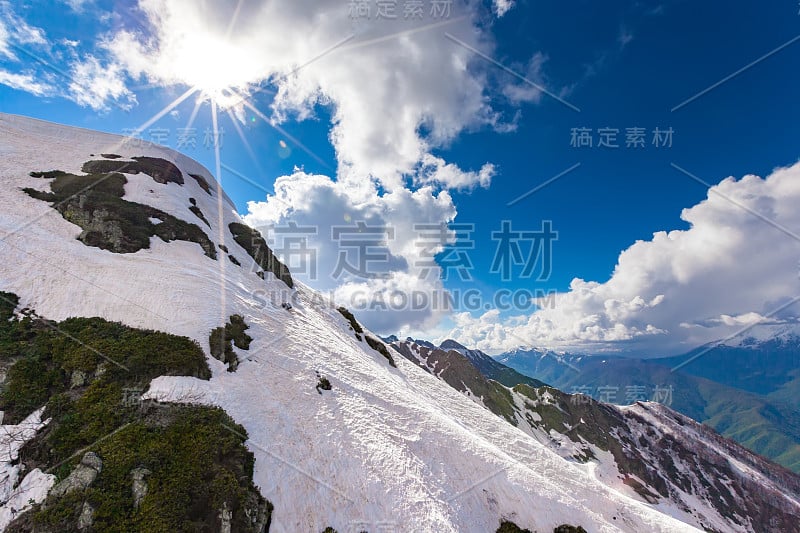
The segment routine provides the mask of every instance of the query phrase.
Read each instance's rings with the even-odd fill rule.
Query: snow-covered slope
[[[503,517],[537,531],[549,531],[561,523],[579,524],[591,531],[690,531],[695,527],[667,515],[669,508],[656,507],[598,480],[592,465],[569,462],[523,431],[507,423],[409,361],[397,358],[397,368],[353,334],[343,316],[328,302],[304,285],[290,289],[269,272],[259,278],[246,250],[234,242],[227,225],[240,221],[231,202],[216,186],[208,194],[188,173],[198,174],[215,184],[208,171],[188,158],[162,147],[125,147],[122,138],[9,115],[0,116],[0,289],[20,295],[21,303],[48,319],[60,320],[73,316],[98,316],[134,327],[155,329],[191,338],[207,348],[210,332],[236,313],[244,317],[253,341],[248,352],[236,350],[241,362],[234,373],[209,355],[213,377],[209,382],[187,377],[161,377],[152,382],[149,396],[164,400],[189,401],[221,406],[249,432],[248,446],[256,456],[254,481],[275,507],[271,531],[320,531],[329,525],[341,531],[393,526],[396,531],[494,531]],[[200,227],[215,245],[223,245],[242,265],[238,266],[221,253],[212,260],[196,242],[151,238],[150,248],[131,253],[117,253],[90,246],[76,239],[82,231],[45,202],[30,196],[22,188],[48,189],[48,180],[28,176],[31,171],[59,170],[80,174],[83,163],[105,153],[119,154],[124,159],[143,155],[170,160],[184,173],[184,183],[159,183],[144,173],[126,174],[125,200],[148,205]],[[318,373],[328,378],[333,388],[320,394],[315,388]],[[206,226],[190,210],[192,197],[210,224]],[[291,311],[280,305],[291,299]]]
[[[582,395],[569,395],[551,387],[531,387],[525,380],[504,389],[501,384],[491,381],[475,361],[475,354],[450,342],[437,349],[408,340],[391,343],[397,352],[426,369],[470,398],[524,431],[566,459],[593,465],[597,479],[615,489],[639,495],[658,506],[682,513],[686,521],[699,522],[704,529],[716,531],[782,531],[793,529],[800,516],[800,476],[768,461],[708,428],[657,403],[641,402],[622,407],[602,403]]]

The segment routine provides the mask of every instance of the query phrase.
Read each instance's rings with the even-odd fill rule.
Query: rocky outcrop
[[[55,171],[29,173],[33,177],[50,180],[50,193],[31,188],[23,190],[32,197],[44,201],[52,202],[52,206],[67,220],[83,229],[78,239],[87,245],[118,253],[133,253],[150,247],[150,237],[157,236],[167,242],[179,240],[198,243],[209,258],[216,259],[216,246],[199,227],[148,205],[131,202],[124,199],[126,179],[122,173],[92,173],[82,176]],[[118,164],[118,161],[102,161],[98,163]],[[97,167],[106,168],[102,165],[91,165],[90,169]],[[173,175],[168,181],[175,180]]]
[[[132,482],[132,491],[134,502],[134,507],[138,508],[146,495],[147,495],[148,487],[146,479],[152,472],[146,468],[136,468],[131,472]]]
[[[272,272],[276,277],[284,282],[290,289],[294,286],[292,278],[288,268],[278,260],[259,232],[244,224],[238,223],[230,223],[229,228],[235,240],[253,259],[264,271]]]
[[[102,470],[103,463],[99,456],[93,452],[86,452],[77,467],[63,480],[52,488],[49,494],[50,497],[59,498],[78,490],[84,490],[92,484]]]
[[[82,531],[86,530],[92,527],[94,520],[94,509],[89,502],[84,502],[77,524],[77,528]]]

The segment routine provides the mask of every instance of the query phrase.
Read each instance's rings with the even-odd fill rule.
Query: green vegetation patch
[[[0,292],[0,362],[13,362],[0,395],[0,409],[6,412],[7,423],[15,423],[43,404],[50,423],[20,450],[20,460],[28,471],[37,467],[64,480],[89,450],[95,453],[103,463],[99,475],[86,487],[77,489],[62,496],[50,495],[43,505],[37,505],[21,515],[6,529],[10,532],[34,531],[47,532],[76,531],[84,509],[91,509],[92,530],[118,532],[204,531],[211,532],[223,530],[223,515],[235,533],[268,530],[273,506],[261,497],[252,480],[254,457],[243,444],[248,434],[221,409],[201,406],[150,403],[140,400],[150,380],[161,375],[184,375],[207,379],[211,374],[201,347],[190,339],[159,332],[135,329],[98,318],[71,318],[61,322],[48,322],[32,314],[11,318],[19,298],[12,294]],[[137,471],[146,488],[135,497],[133,487]],[[240,323],[234,334],[240,344],[245,341]]]
[[[148,205],[131,202],[123,199],[126,179],[121,173],[93,173],[83,176],[54,171],[42,173],[33,173],[52,180],[50,184],[51,192],[43,192],[28,187],[23,190],[32,197],[50,203],[67,220],[84,229],[77,238],[86,245],[118,253],[133,253],[150,247],[150,237],[157,236],[166,242],[180,240],[199,244],[208,257],[216,259],[215,245],[197,225],[189,223]],[[162,222],[154,223],[150,219],[157,219]],[[114,161],[104,161],[113,164],[121,163]]]
[[[7,293],[3,293],[1,308],[4,318],[0,323],[0,362],[14,362],[9,369],[0,394],[0,410],[4,411],[6,424],[19,422],[32,412],[54,398],[59,401],[48,405],[48,409],[60,408],[76,399],[68,392],[75,387],[75,376],[83,376],[84,385],[78,386],[99,397],[113,393],[121,396],[123,387],[141,386],[162,375],[184,375],[207,379],[211,376],[203,351],[197,343],[187,338],[154,331],[135,329],[99,318],[70,318],[58,323],[31,316],[9,320],[5,318],[10,305]],[[86,438],[75,437],[84,444],[88,444],[98,436],[89,426],[82,428],[76,423],[77,431],[86,433]],[[65,395],[62,402],[59,395]]]
[[[235,240],[253,259],[263,270],[272,272],[277,278],[281,280],[289,287],[293,288],[293,281],[288,268],[277,259],[259,232],[244,224],[234,222],[228,226]]]
[[[184,184],[183,176],[179,168],[171,162],[164,159],[142,156],[130,158],[134,161],[98,160],[91,160],[83,164],[82,171],[87,174],[104,174],[117,172],[122,173],[135,174],[142,173],[149,176],[158,183],[165,184],[172,182],[180,185]]]
[[[84,491],[77,491],[59,499],[50,497],[43,506],[37,506],[6,531],[75,531],[85,501],[93,508],[93,530],[110,532],[221,531],[223,508],[229,513],[230,531],[249,532],[261,531],[264,526],[268,529],[273,508],[260,494],[252,482],[254,457],[243,445],[247,433],[220,409],[197,406],[158,405],[148,407],[139,418],[91,448],[103,460],[103,469],[95,481]],[[132,492],[132,473],[140,469],[146,469],[146,493],[137,503]]]
[[[246,332],[249,327],[240,315],[232,315],[227,324],[223,327],[214,328],[211,332],[209,339],[209,343],[211,354],[217,359],[224,362],[228,365],[228,372],[234,372],[238,367],[239,361],[233,349],[234,344],[238,349],[248,350],[252,339]]]
[[[495,533],[533,533],[528,529],[523,529],[518,526],[514,523],[510,521],[506,520],[502,520],[499,526]]]

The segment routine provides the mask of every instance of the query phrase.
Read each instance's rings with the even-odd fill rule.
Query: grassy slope
[[[94,508],[95,531],[218,531],[218,515],[224,505],[233,512],[233,531],[251,531],[259,516],[267,522],[272,509],[252,484],[253,456],[243,445],[247,433],[219,408],[128,402],[131,390],[144,391],[152,379],[160,375],[189,375],[208,380],[210,373],[202,348],[189,339],[158,332],[133,329],[97,318],[71,318],[57,324],[31,316],[9,320],[18,300],[14,294],[0,293],[0,361],[11,365],[0,395],[0,406],[10,422],[19,420],[35,409],[46,404],[44,417],[53,419],[20,453],[20,460],[29,469],[37,467],[65,479],[87,451],[95,451],[103,461],[103,470],[91,486],[59,498],[52,497],[16,519],[7,531],[73,531],[85,502]],[[148,492],[137,509],[133,501],[131,475],[134,468],[148,468]]]

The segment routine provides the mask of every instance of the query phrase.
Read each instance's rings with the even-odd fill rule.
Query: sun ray
[[[197,88],[192,87],[163,108],[140,126],[125,136],[111,148],[107,148],[106,151],[115,152],[120,148],[138,136],[147,128],[160,119],[185,100],[192,94],[197,91]]]
[[[369,46],[401,37],[407,36],[452,24],[468,18],[466,15],[444,20],[414,28],[371,39],[354,42],[346,46],[342,46],[339,51],[347,51]]]
[[[265,115],[248,101],[243,98],[242,103],[249,109],[274,129],[280,133],[326,168],[332,171],[336,170],[297,139],[286,131],[280,126],[274,123]]]
[[[198,98],[195,102],[193,109],[186,126],[186,130],[191,129],[197,117],[201,106],[203,102]]]
[[[128,135],[121,141],[118,143],[117,148],[121,147],[124,144],[139,135],[147,128],[156,122],[185,100],[195,92],[197,91],[197,87],[192,87],[168,104],[147,121]]]
[[[241,128],[236,118],[229,108],[224,110],[229,117],[237,133],[253,163],[254,163],[260,175],[264,175],[264,172],[260,162]]]
[[[224,210],[220,154],[219,139],[218,135],[219,129],[217,107],[216,103],[212,98],[211,103],[211,114],[213,131],[212,134],[212,140],[214,145],[215,167],[215,174],[217,186],[217,197],[219,244],[226,245],[224,221]],[[223,328],[227,321],[226,312],[226,284],[225,279],[226,262],[225,258],[220,257],[219,265],[220,279],[219,283],[220,297],[220,323]]]
[[[237,21],[243,4],[243,0],[239,0],[229,23],[226,33],[226,39],[229,39],[233,29]]]

